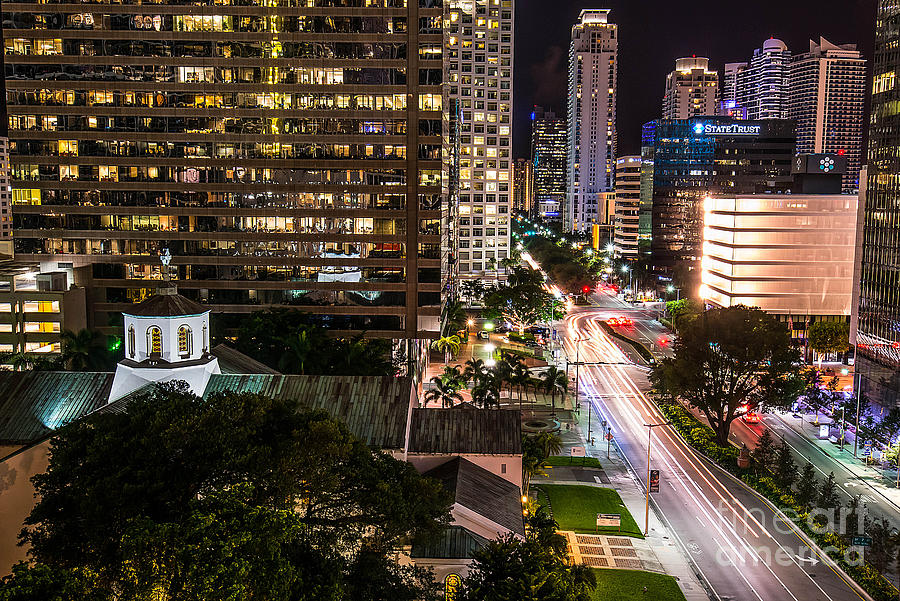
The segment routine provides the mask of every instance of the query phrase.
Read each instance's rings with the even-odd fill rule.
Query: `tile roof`
[[[277,375],[281,373],[252,358],[242,353],[229,345],[223,343],[212,348],[211,352],[218,360],[221,372],[227,374],[270,374]]]
[[[200,315],[211,310],[176,293],[176,294],[161,292],[134,306],[122,312],[127,315],[143,317],[163,317],[189,315]]]
[[[325,410],[333,417],[344,421],[355,435],[372,447],[387,449],[402,449],[404,444],[408,411],[412,394],[412,381],[408,378],[399,378],[376,376],[315,376],[259,374],[249,375],[220,374],[211,376],[203,397],[222,391],[251,392],[278,398],[291,398],[310,408]]]
[[[488,410],[471,407],[462,408],[458,407],[452,409],[420,408],[413,410],[409,448],[409,453],[442,454],[468,453],[473,454],[521,454],[521,413],[517,410]]]
[[[495,474],[461,457],[456,457],[422,474],[441,481],[454,498],[455,502],[505,528],[524,537],[524,525],[519,487]]]
[[[488,540],[460,526],[452,525],[447,528],[438,539],[424,544],[418,543],[413,544],[410,553],[411,558],[452,559],[470,559],[474,552],[488,545]]]
[[[105,405],[112,385],[113,373],[32,371],[14,372],[2,371],[0,375],[0,444],[27,444],[42,438],[57,428]]]

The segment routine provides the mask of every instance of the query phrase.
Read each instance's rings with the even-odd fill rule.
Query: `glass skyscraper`
[[[331,329],[395,338],[419,338],[435,335],[452,259],[447,206],[450,132],[443,94],[443,5],[439,0],[219,0],[210,4],[171,0],[162,3],[108,2],[4,4],[3,24],[16,258],[41,262],[49,270],[67,266],[86,273],[95,326],[107,326],[110,318],[153,292],[161,280],[160,252],[169,249],[181,294],[235,317],[265,307],[293,307],[313,315]]]
[[[658,120],[646,124],[643,129],[642,163],[652,169],[651,262],[656,272],[672,274],[678,269],[697,270],[702,252],[703,198],[709,194],[750,194],[790,190],[792,181],[791,173],[794,145],[794,131],[792,122],[781,120],[748,121],[720,117],[699,117],[685,120]]]
[[[858,300],[855,310],[857,354],[855,368],[859,376],[859,388],[873,401],[883,406],[895,406],[900,400],[900,174],[900,114],[896,108],[900,103],[900,89],[897,84],[897,75],[900,70],[900,7],[896,2],[881,0],[878,11],[873,75],[874,79],[869,136],[867,182],[861,194],[861,247],[857,250],[859,279]]]

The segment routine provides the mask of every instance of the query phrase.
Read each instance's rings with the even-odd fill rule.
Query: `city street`
[[[707,582],[715,599],[759,600],[786,599],[797,601],[867,599],[866,595],[840,573],[831,560],[809,547],[801,533],[780,519],[777,513],[757,495],[698,455],[669,427],[653,428],[651,467],[661,471],[660,492],[653,495],[653,500],[693,561],[701,578]],[[637,478],[646,483],[648,430],[645,424],[661,424],[665,419],[646,396],[649,387],[646,367],[618,365],[586,365],[580,369],[580,387],[583,417],[590,402],[593,415],[595,438],[600,439],[600,419],[609,421],[617,445],[630,463]],[[599,326],[597,321],[609,316],[611,310],[626,311],[609,297],[598,295],[593,300],[605,306],[577,308],[560,324],[563,343],[570,360],[576,355],[576,339],[581,339],[580,358],[586,363],[621,363],[626,357]],[[641,324],[638,330],[649,334],[657,332],[653,326]]]

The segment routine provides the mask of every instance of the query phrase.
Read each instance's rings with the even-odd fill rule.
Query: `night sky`
[[[673,69],[675,58],[694,55],[710,57],[712,67],[722,75],[725,62],[747,62],[755,49],[772,36],[782,39],[792,52],[807,52],[809,40],[824,36],[835,44],[856,43],[871,65],[876,0],[746,0],[737,2],[701,0],[608,0],[597,2],[581,0],[514,0],[516,4],[515,61],[514,153],[517,158],[529,156],[530,125],[528,121],[532,106],[536,104],[552,108],[564,118],[566,109],[568,48],[571,28],[583,8],[611,8],[610,21],[618,24],[619,46],[618,84],[618,155],[638,154],[640,149],[640,125],[659,116],[666,74]]]

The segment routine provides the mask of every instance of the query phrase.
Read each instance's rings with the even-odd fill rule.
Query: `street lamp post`
[[[854,366],[853,393],[856,398],[856,421],[854,441],[854,449],[853,453],[855,458],[857,457],[859,431],[860,411],[860,399],[859,382],[857,378],[858,372],[857,368]]]
[[[648,427],[648,444],[647,459],[648,465],[647,469],[646,496],[645,519],[645,524],[644,535],[647,536],[649,529],[649,511],[650,489],[651,466],[650,461],[651,456],[652,434],[653,428],[668,425],[664,423],[656,423],[654,424],[644,424],[645,427]]]

